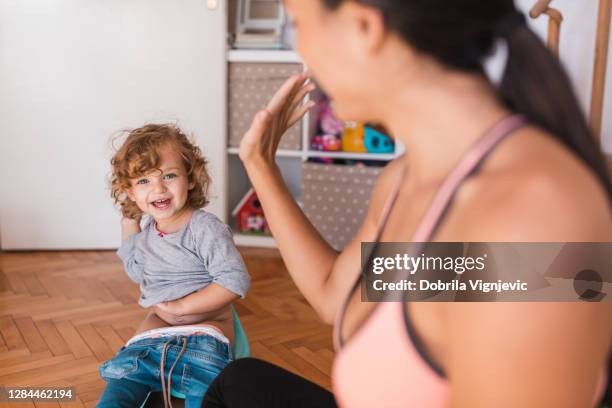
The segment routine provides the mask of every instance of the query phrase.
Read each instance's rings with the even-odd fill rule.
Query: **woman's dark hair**
[[[432,56],[448,67],[468,71],[483,72],[482,60],[492,52],[496,39],[502,37],[506,40],[508,48],[508,59],[503,77],[498,90],[500,98],[511,109],[525,115],[530,122],[548,131],[578,156],[597,176],[606,190],[609,200],[612,200],[612,186],[608,169],[604,158],[580,108],[569,79],[559,60],[551,53],[533,31],[528,28],[522,15],[517,12],[513,0],[320,0],[330,9],[335,9],[345,1],[354,1],[381,11],[388,29],[400,35],[405,41],[418,50]]]

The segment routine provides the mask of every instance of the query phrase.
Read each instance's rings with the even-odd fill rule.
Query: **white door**
[[[0,212],[0,239],[2,249],[82,249],[113,248],[119,245],[119,216],[111,201],[107,182],[110,166],[110,137],[121,129],[137,127],[147,122],[177,122],[185,130],[194,135],[209,160],[213,184],[210,211],[225,219],[225,151],[225,57],[226,3],[222,0],[193,0],[0,0],[0,173],[2,177]]]

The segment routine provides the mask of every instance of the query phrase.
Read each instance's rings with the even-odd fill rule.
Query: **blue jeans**
[[[172,371],[171,386],[173,391],[186,396],[185,407],[190,408],[200,408],[203,397],[209,385],[226,365],[232,360],[230,345],[207,335],[194,335],[190,336],[175,336],[140,340],[120,349],[114,357],[101,365],[99,370],[101,377],[108,383],[97,405],[98,408],[139,408],[150,393],[162,391],[160,369],[164,347],[167,343],[164,365],[164,380],[167,385],[169,378],[169,371],[175,361],[176,363]],[[185,341],[184,353],[178,358],[183,346]]]

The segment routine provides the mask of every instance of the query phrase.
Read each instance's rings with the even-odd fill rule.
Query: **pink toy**
[[[342,133],[344,127],[342,122],[337,119],[330,105],[328,100],[324,100],[319,102],[318,113],[319,111],[319,126],[322,132],[326,134],[333,135],[337,135]]]
[[[336,135],[330,134],[325,134],[323,135],[318,135],[313,138],[311,146],[313,150],[324,151],[341,151],[341,140]]]

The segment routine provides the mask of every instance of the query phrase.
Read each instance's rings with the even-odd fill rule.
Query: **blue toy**
[[[372,153],[393,153],[395,149],[394,143],[392,139],[388,136],[366,125],[364,136],[364,144],[367,152]]]

